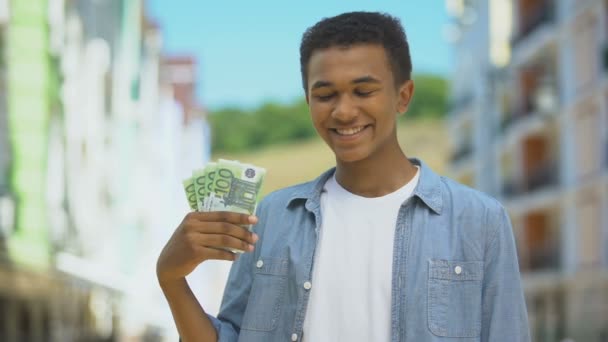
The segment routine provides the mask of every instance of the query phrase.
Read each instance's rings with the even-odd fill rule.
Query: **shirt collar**
[[[420,170],[420,174],[418,183],[414,191],[414,195],[421,199],[424,204],[425,204],[437,214],[441,214],[443,206],[441,188],[441,177],[434,172],[424,163],[420,160],[415,158],[408,159],[415,165],[419,166]],[[328,170],[311,182],[307,183],[295,188],[291,196],[287,202],[287,207],[297,200],[306,200],[305,207],[310,211],[315,211],[320,205],[320,199],[323,188],[326,182],[335,172],[335,167]]]

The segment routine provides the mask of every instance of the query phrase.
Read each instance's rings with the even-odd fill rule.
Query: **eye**
[[[331,94],[315,95],[314,94],[314,98],[321,102],[325,102],[331,100],[335,95],[335,93],[329,93]]]
[[[354,91],[355,95],[356,95],[360,97],[367,97],[371,95],[376,91],[374,90],[356,90]]]

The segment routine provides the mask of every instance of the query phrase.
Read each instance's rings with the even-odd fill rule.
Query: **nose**
[[[336,102],[332,112],[332,116],[336,121],[343,122],[347,123],[353,121],[357,117],[358,113],[358,109],[356,103],[348,94],[344,94],[339,96]]]

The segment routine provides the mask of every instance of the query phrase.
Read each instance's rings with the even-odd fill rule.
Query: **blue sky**
[[[169,54],[187,53],[196,56],[199,63],[197,96],[200,103],[212,110],[226,106],[252,107],[266,100],[289,102],[302,95],[301,81],[299,69],[299,43],[304,30],[322,18],[349,11],[363,10],[387,12],[401,19],[410,43],[414,72],[431,72],[448,76],[451,60],[451,51],[442,34],[447,18],[443,0],[416,1],[396,0],[371,0],[327,1],[311,0],[303,2],[269,0],[265,1],[218,1],[210,2],[198,0],[147,0],[149,15],[160,23],[163,33],[164,51]]]

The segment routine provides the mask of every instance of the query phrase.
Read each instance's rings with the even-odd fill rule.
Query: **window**
[[[521,269],[527,271],[548,270],[558,268],[560,263],[559,236],[558,226],[556,226],[558,210],[542,210],[528,213],[524,218],[523,225],[523,233],[522,242],[525,246],[522,251]]]

